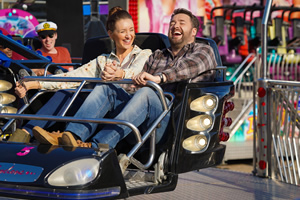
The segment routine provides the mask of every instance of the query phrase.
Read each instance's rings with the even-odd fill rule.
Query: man
[[[39,39],[42,44],[42,48],[37,50],[41,51],[43,56],[49,56],[52,58],[52,62],[57,63],[72,63],[71,59],[70,54],[67,48],[63,47],[55,47],[56,40],[58,36],[57,33],[57,26],[54,22],[48,21],[39,24],[35,27]],[[42,69],[33,69],[34,72],[39,76],[44,74],[44,70]],[[64,68],[71,70],[74,68],[71,66],[65,66]]]
[[[57,63],[71,63],[71,59],[70,54],[67,48],[63,47],[55,47],[55,45],[57,37],[57,25],[53,22],[48,21],[38,24],[35,28],[35,29],[38,35],[38,37],[42,45],[41,49],[37,50],[41,51],[43,56],[49,56],[52,58],[52,62]],[[28,143],[31,137],[29,132],[25,129],[17,129],[10,137],[8,141],[13,142],[23,142]],[[35,74],[39,76],[43,76],[45,71],[45,69],[31,69]],[[63,99],[68,98],[62,93],[55,95],[55,97],[59,103],[60,99]],[[61,66],[72,71],[73,67],[71,66]],[[37,103],[41,100],[40,99],[35,102],[37,106],[41,103]],[[35,110],[35,107],[32,108]],[[1,47],[0,45],[0,49],[1,51]]]
[[[161,84],[164,91],[175,92],[176,82],[191,79],[194,81],[203,80],[209,76],[202,76],[198,77],[198,75],[217,66],[214,54],[212,48],[206,44],[195,43],[195,37],[198,31],[199,23],[196,17],[189,11],[185,9],[175,9],[171,18],[168,36],[171,44],[171,48],[162,50],[158,50],[150,56],[144,67],[144,71],[132,79],[137,86],[144,86],[148,80]],[[128,93],[117,85],[111,84],[99,84],[97,91],[98,99],[92,99],[88,97],[75,115],[75,117],[96,118],[101,118],[107,116],[115,119],[128,121],[138,127],[147,128],[152,124],[163,111],[160,99],[152,89],[147,87],[142,87],[133,95]],[[89,147],[97,148],[99,143],[103,143],[108,144],[112,149],[116,146],[118,142],[127,136],[132,130],[125,125],[106,125],[97,133],[93,137],[93,134],[97,128],[97,124],[91,123],[69,123],[64,133],[50,133],[38,127],[34,127],[33,132],[36,139],[41,143],[47,144]],[[156,143],[163,141],[168,123],[170,115],[168,114],[161,123],[161,127],[157,129]],[[91,138],[91,142],[85,142]]]

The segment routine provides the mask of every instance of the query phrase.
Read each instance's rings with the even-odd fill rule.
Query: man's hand
[[[140,73],[132,79],[136,85],[146,85],[147,80],[148,81],[152,81],[156,83],[160,83],[161,81],[160,77],[158,76],[154,76],[146,72],[142,72]]]

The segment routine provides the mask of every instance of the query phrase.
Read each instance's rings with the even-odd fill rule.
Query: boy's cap
[[[54,34],[52,33],[56,32],[57,28],[57,26],[54,22],[46,21],[47,22],[43,22],[37,25],[35,29],[36,29],[36,31],[39,35],[50,34]]]

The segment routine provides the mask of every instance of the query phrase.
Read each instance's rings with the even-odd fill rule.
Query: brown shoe
[[[16,129],[16,131],[12,133],[13,134],[9,137],[8,141],[11,142],[29,143],[31,138],[31,135],[26,131],[22,129]]]
[[[51,133],[41,128],[42,127],[35,126],[33,129],[33,134],[36,139],[37,140],[42,144],[48,144],[55,145],[59,145],[59,141],[57,140],[62,137],[63,133],[57,132],[53,132]]]
[[[77,147],[78,147],[77,141],[76,140],[71,132],[64,132],[62,135],[61,139],[60,140],[60,144],[68,146]]]
[[[66,146],[75,147],[84,147],[91,148],[91,143],[85,143],[80,140],[76,140],[72,133],[70,132],[64,132],[61,139],[60,140],[61,143],[59,143]]]
[[[92,144],[90,143],[85,143],[80,140],[77,140],[77,144],[79,147],[83,147],[92,148]]]

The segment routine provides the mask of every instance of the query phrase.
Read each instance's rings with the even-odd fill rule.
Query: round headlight
[[[192,101],[190,105],[190,109],[195,111],[202,112],[207,112],[212,110],[217,107],[217,97],[214,95],[207,95],[200,97]]]
[[[17,98],[13,95],[6,93],[0,93],[0,104],[9,104],[15,101],[16,99]]]
[[[201,134],[197,135],[194,135],[190,137],[185,139],[182,144],[183,148],[190,151],[195,152],[201,151],[201,150],[205,149],[205,148],[208,144],[208,139],[205,135]]]
[[[0,92],[10,90],[12,88],[12,84],[9,82],[4,80],[0,80]]]
[[[16,108],[9,106],[5,106],[1,108],[0,109],[0,113],[16,113],[17,112],[17,108]]]
[[[55,186],[77,186],[86,184],[94,180],[97,176],[100,171],[100,163],[101,162],[96,159],[92,158],[87,158],[89,159],[83,159],[71,162],[59,168],[52,173],[47,180],[50,185]]]
[[[203,131],[207,130],[212,126],[213,120],[211,116],[206,114],[204,115],[200,115],[190,119],[187,123],[187,128],[194,131]]]

